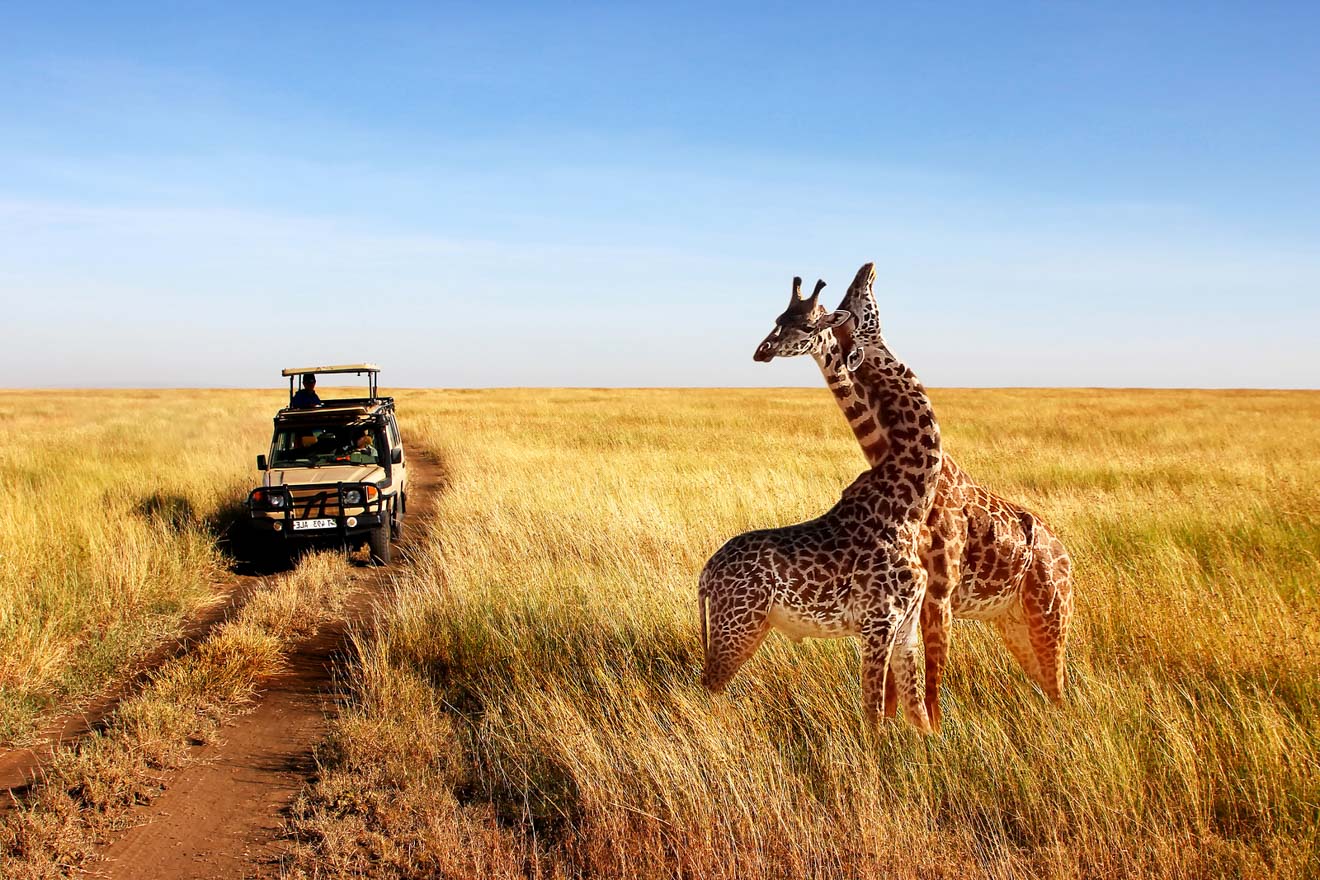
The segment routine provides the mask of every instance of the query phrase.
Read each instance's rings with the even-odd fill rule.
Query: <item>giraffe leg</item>
[[[899,619],[887,618],[874,622],[863,635],[861,682],[864,713],[868,727],[874,728],[881,717],[887,713],[887,695],[891,687],[889,681],[895,677],[891,674],[890,663]]]
[[[887,711],[888,678],[893,678],[898,703],[903,706],[905,718],[922,733],[930,732],[925,706],[921,699],[916,675],[920,604],[925,594],[926,571],[919,564],[900,554],[878,561],[874,568],[857,573],[855,587],[857,595],[870,596],[875,604],[865,613],[861,631],[863,646],[862,692],[868,725],[873,726]]]
[[[1025,577],[1022,590],[1022,603],[1028,636],[1039,670],[1037,681],[1048,698],[1057,705],[1063,702],[1064,652],[1072,612],[1071,571],[1070,560],[1056,538],[1047,552],[1038,553]]]
[[[902,621],[895,638],[891,664],[897,685],[899,701],[903,708],[906,720],[921,733],[931,733],[932,729],[921,693],[917,676],[917,659],[919,639],[919,629],[920,603],[913,602]]]
[[[709,628],[702,683],[712,694],[722,691],[744,663],[754,654],[766,637],[770,629],[767,611],[762,608],[738,607],[712,596],[706,611]]]
[[[927,696],[926,701],[928,716],[931,712],[931,696],[932,682],[938,682],[940,672],[933,667],[932,644],[937,644],[935,654],[940,654],[942,668],[942,653],[938,646],[943,641],[934,618],[928,617],[925,604],[939,599],[932,596],[931,586],[936,583],[933,571],[942,569],[942,556],[943,538],[940,527],[945,521],[936,522],[933,518],[929,531],[924,530],[922,563],[927,573],[927,591],[920,618],[922,640],[926,646],[925,655]],[[886,678],[884,716],[887,720],[896,716],[899,703],[897,683],[897,676],[892,668]],[[934,724],[938,730],[938,701],[935,697]]]
[[[967,540],[968,522],[960,509],[944,508],[932,517],[930,543],[922,561],[927,572],[927,588],[921,611],[921,633],[925,648],[925,705],[933,730],[939,732],[942,715],[939,700],[939,689],[947,659],[953,621],[952,602],[953,593],[960,581],[962,558]]]
[[[1030,680],[1038,684],[1042,681],[1039,661],[1032,645],[1031,632],[1019,603],[1015,603],[1006,614],[994,619],[993,624],[1010,651]]]
[[[920,615],[921,632],[925,651],[925,696],[924,703],[933,732],[938,732],[941,725],[942,714],[939,701],[939,689],[947,659],[949,638],[952,630],[952,612],[948,601],[933,598],[928,594],[926,601],[922,604]]]

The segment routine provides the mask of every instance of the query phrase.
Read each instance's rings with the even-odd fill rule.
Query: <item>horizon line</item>
[[[524,385],[459,386],[400,385],[382,387],[388,391],[472,391],[559,390],[605,391],[722,390],[770,391],[803,390],[822,387],[815,385]],[[1134,385],[927,385],[931,389],[955,391],[959,390],[1084,391],[1127,391],[1318,392],[1320,386],[1212,386]],[[288,392],[285,386],[195,385],[54,385],[10,386],[0,387],[0,393],[29,392],[125,391],[207,391]],[[352,385],[322,385],[323,388],[352,388]]]

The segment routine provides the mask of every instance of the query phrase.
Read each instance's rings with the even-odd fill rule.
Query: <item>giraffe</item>
[[[991,622],[1030,679],[1056,704],[1062,701],[1064,648],[1073,607],[1070,558],[1062,542],[1037,515],[977,485],[946,452],[920,555],[928,574],[927,592],[921,612],[921,630],[926,649],[925,704],[934,729],[939,727],[941,715],[938,698],[953,617]],[[759,362],[811,353],[871,465],[882,458],[887,444],[886,425],[877,396],[884,393],[856,372],[881,327],[872,288],[875,269],[869,264],[861,268],[839,309],[856,320],[829,321],[830,315],[812,299],[802,298],[798,278],[788,307],[753,357]]]
[[[728,541],[707,563],[700,577],[699,596],[704,656],[703,685],[718,693],[757,649],[772,628],[797,641],[804,637],[830,638],[852,636],[861,639],[863,707],[868,726],[901,702],[906,720],[924,734],[931,732],[926,707],[918,690],[916,662],[918,619],[928,576],[919,555],[920,536],[929,515],[942,460],[939,427],[927,395],[914,374],[881,343],[868,349],[864,368],[869,380],[886,389],[880,408],[889,430],[885,454],[843,491],[840,501],[818,519],[786,527],[747,532]],[[813,303],[824,285],[821,281],[812,297]]]

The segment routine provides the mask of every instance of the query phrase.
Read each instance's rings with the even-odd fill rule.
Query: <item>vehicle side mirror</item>
[[[391,452],[391,464],[401,464],[403,460],[403,456],[402,449],[398,448],[394,448]]]
[[[257,469],[260,471],[266,471],[268,467],[266,455],[262,454],[257,456]]]

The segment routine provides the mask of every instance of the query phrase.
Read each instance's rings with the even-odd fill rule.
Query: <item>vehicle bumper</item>
[[[387,512],[355,512],[350,510],[336,516],[313,517],[322,520],[333,520],[334,526],[308,529],[296,529],[294,523],[298,520],[290,515],[266,511],[254,512],[250,515],[250,522],[253,528],[260,533],[287,540],[364,536],[385,522],[388,517]]]

